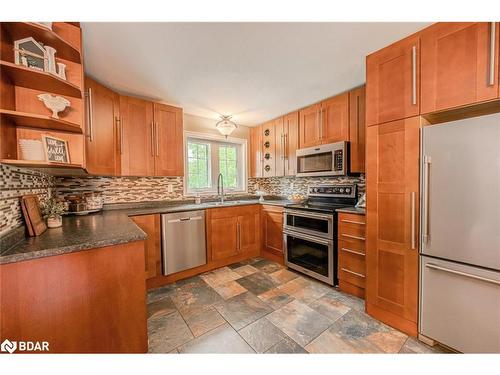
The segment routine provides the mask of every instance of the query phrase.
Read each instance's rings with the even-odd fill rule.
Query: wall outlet
[[[173,193],[174,191],[174,189],[173,184],[168,184],[167,189],[168,193]]]

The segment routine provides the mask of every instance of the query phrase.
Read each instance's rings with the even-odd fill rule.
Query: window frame
[[[238,175],[236,180],[241,182],[237,188],[229,188],[224,185],[224,192],[230,194],[236,194],[247,193],[247,167],[248,163],[247,146],[247,140],[242,138],[228,137],[198,132],[184,131],[184,196],[207,195],[213,195],[217,194],[217,179],[219,168],[218,157],[219,149],[218,144],[233,144],[240,147],[237,157],[237,169]],[[190,138],[195,141],[206,142],[211,142],[210,150],[211,150],[209,167],[209,179],[211,179],[212,187],[204,189],[190,189],[188,186],[189,173],[188,168],[188,142]]]

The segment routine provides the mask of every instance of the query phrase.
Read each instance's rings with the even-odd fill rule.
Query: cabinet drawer
[[[339,221],[338,230],[338,240],[365,241],[365,227],[357,224],[341,223]]]
[[[346,224],[355,224],[360,225],[364,227],[366,223],[365,215],[358,214],[340,213],[338,215],[338,219],[339,223]]]
[[[357,253],[365,254],[365,243],[364,241],[354,240],[343,240],[339,239],[338,242],[338,248],[339,252],[342,251],[345,253],[352,253],[358,255]]]
[[[359,255],[352,253],[346,252],[339,249],[339,258],[338,269],[339,279],[350,283],[359,287],[364,288],[365,286],[365,260],[363,255]]]

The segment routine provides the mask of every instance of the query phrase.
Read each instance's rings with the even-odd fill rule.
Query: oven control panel
[[[356,197],[356,185],[350,184],[344,184],[340,185],[316,185],[308,187],[308,195],[311,196],[340,197],[352,198]]]

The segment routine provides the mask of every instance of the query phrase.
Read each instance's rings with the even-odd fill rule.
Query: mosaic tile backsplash
[[[352,183],[356,183],[358,187],[358,199],[365,191],[365,175],[363,173],[358,177],[351,176],[347,177],[284,177],[258,178],[250,178],[248,181],[248,193],[253,194],[258,190],[265,191],[267,195],[284,196],[288,196],[292,194],[300,194],[306,196],[307,192],[308,186],[316,184],[326,184],[330,183],[335,184]]]
[[[39,195],[39,199],[43,199],[50,195],[55,186],[55,181],[54,177],[32,170],[8,166],[0,163],[0,237],[15,228],[25,224],[20,207],[19,198],[24,195],[33,194]]]

